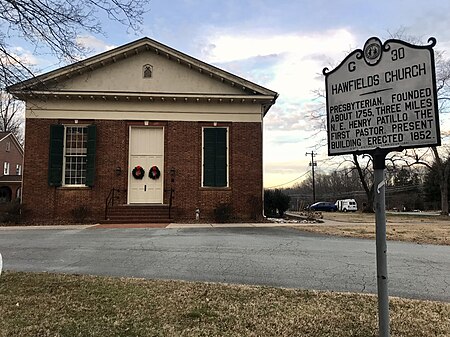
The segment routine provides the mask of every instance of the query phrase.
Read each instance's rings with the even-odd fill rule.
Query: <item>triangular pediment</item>
[[[42,94],[48,93],[54,95],[69,93],[86,94],[98,93],[108,95],[152,94],[157,95],[199,95],[216,97],[225,96],[255,96],[276,99],[277,93],[189,56],[148,38],[144,38],[82,61],[56,70],[17,84],[10,87],[9,91],[17,95],[27,92],[38,92]]]

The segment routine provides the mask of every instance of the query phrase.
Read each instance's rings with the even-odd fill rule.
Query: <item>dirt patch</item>
[[[388,212],[386,215],[386,220],[388,224],[427,224],[431,223],[444,224],[450,224],[450,217],[439,216],[429,213],[420,213],[416,214],[412,213],[408,214],[393,212],[392,213]],[[347,223],[375,223],[375,213],[365,213],[357,212],[353,213],[333,212],[323,212],[323,219],[328,220],[339,221]]]
[[[450,225],[439,225],[435,224],[421,225],[414,225],[410,224],[406,225],[387,224],[386,229],[386,234],[387,240],[413,242],[425,244],[450,245]],[[348,226],[344,225],[322,226],[313,225],[315,226],[307,226],[295,227],[300,230],[317,233],[346,237],[350,237],[371,239],[375,239],[375,225],[354,225]]]
[[[387,213],[386,218],[386,231],[387,239],[390,240],[413,242],[424,244],[450,245],[450,218],[432,215],[396,214]],[[324,225],[319,225],[303,226],[295,227],[301,230],[311,232],[348,237],[375,239],[375,214],[357,213],[323,213]]]

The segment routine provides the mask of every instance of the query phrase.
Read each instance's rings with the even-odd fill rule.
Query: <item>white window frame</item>
[[[19,175],[20,176],[22,172],[22,166],[21,164],[17,164],[16,167],[16,175]]]
[[[229,151],[229,127],[227,126],[203,126],[202,129],[202,144],[201,149],[202,155],[201,153],[202,159],[202,168],[201,183],[201,187],[208,188],[215,188],[220,189],[227,188],[230,186],[229,171],[229,162],[230,158]],[[209,128],[219,128],[226,129],[226,157],[227,155],[226,164],[226,175],[227,185],[225,186],[220,187],[214,186],[204,186],[204,129],[205,129]]]
[[[63,153],[62,181],[62,185],[68,187],[85,187],[87,174],[87,129],[88,125],[73,124],[64,125]],[[86,142],[84,149],[85,150],[83,154],[73,154],[69,155],[66,153],[67,149],[67,143],[68,129],[70,128],[80,128],[84,129],[84,133]],[[81,170],[81,177],[67,177],[67,168],[66,170],[67,161],[69,157],[74,157],[85,158],[84,163],[80,164],[83,166],[84,164],[84,169]],[[66,183],[66,178],[71,179],[76,179],[78,178],[82,180],[79,183],[71,182]],[[76,161],[73,165],[77,165]],[[75,173],[79,170],[75,169]],[[84,171],[84,176],[82,175]]]
[[[9,175],[10,169],[10,163],[8,162],[4,162],[4,175]]]

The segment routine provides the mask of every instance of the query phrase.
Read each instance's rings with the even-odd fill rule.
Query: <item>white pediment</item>
[[[219,95],[223,94],[230,95],[231,94],[240,95],[245,93],[242,89],[220,81],[219,79],[205,74],[197,70],[171,60],[164,56],[158,55],[150,51],[145,51],[117,61],[59,82],[52,86],[52,90],[75,91],[79,92],[84,91],[92,92],[99,91],[103,92],[128,93],[155,93],[178,94],[212,94]]]
[[[56,70],[17,84],[10,87],[10,91],[16,94],[31,92],[48,93],[52,95],[69,92],[83,95],[83,93],[101,93],[118,95],[137,94],[159,94],[221,96],[262,96],[276,98],[278,94],[270,90],[175,50],[148,38],[144,38],[139,40],[88,59]],[[151,69],[151,76],[144,76],[145,69]]]

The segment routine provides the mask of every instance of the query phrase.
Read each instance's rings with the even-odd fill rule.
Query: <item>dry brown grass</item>
[[[421,213],[415,214],[393,213],[386,213],[386,219],[388,224],[450,224],[450,217],[445,217],[433,215],[428,215]],[[375,213],[367,213],[357,212],[353,213],[335,212],[323,212],[323,218],[329,220],[344,222],[349,223],[375,223]]]
[[[265,287],[183,282],[67,275],[20,273],[8,272],[0,276],[0,336],[109,336],[270,336],[292,336],[377,337],[377,300],[375,296],[369,295],[308,291]],[[450,329],[450,304],[446,303],[390,298],[391,334],[396,337],[411,336],[419,337],[448,336]]]
[[[450,245],[450,221],[448,217],[420,215],[404,215],[400,213],[398,214],[387,214],[386,219],[386,235],[388,240],[412,242],[427,244]],[[348,237],[375,239],[375,215],[364,213],[343,213],[335,212],[333,213],[323,213],[324,224],[302,226],[296,227],[300,230],[311,232]]]
[[[413,242],[425,244],[450,245],[450,225],[403,225],[387,224],[386,229],[386,234],[387,240]],[[375,225],[353,225],[349,226],[341,225],[335,225],[333,226],[306,226],[296,227],[300,230],[317,233],[347,237],[351,237],[373,239],[375,238]]]

